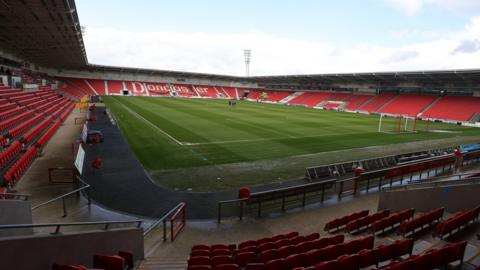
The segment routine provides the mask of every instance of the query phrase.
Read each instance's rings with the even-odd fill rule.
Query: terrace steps
[[[379,112],[384,108],[394,101],[396,98],[400,96],[401,95],[393,95],[395,96],[391,96],[393,97],[391,98],[376,110],[375,112]]]
[[[302,95],[305,92],[301,91],[297,91],[279,101],[278,103],[285,104],[289,102],[291,100],[298,96]]]
[[[166,257],[151,257],[147,258],[143,261],[141,263],[137,269],[140,270],[183,270],[187,268],[187,259],[183,257],[175,257],[170,256]]]

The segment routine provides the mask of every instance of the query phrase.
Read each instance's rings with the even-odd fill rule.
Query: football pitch
[[[378,132],[379,116],[310,109],[301,107],[259,103],[246,101],[237,101],[236,107],[230,107],[227,100],[209,99],[160,98],[144,97],[123,97],[107,96],[102,98],[106,105],[113,113],[122,132],[129,142],[130,146],[146,169],[150,171],[164,171],[227,164],[274,160],[317,153],[374,146],[382,146],[419,141],[442,139],[463,136],[480,136],[480,129],[440,123],[430,123],[429,132],[423,131],[426,123],[420,122],[416,124],[420,131],[413,133],[387,134]],[[189,182],[186,186],[166,181],[164,185],[180,188],[195,185]],[[303,175],[303,170],[296,168],[298,175]],[[222,188],[212,187],[207,189],[217,190]],[[262,180],[254,183],[262,183],[266,180]],[[331,160],[335,160],[334,153]]]

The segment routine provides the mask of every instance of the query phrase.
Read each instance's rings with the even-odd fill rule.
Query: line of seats
[[[378,220],[374,222],[369,225],[369,231],[374,234],[380,231],[385,232],[386,229],[394,229],[395,226],[400,225],[403,221],[410,220],[414,215],[415,209],[411,208],[410,209],[406,209],[396,213],[394,213],[382,219]]]
[[[98,270],[124,270],[133,269],[134,263],[133,255],[131,252],[119,251],[117,255],[93,255],[93,267]],[[58,264],[56,263],[52,265],[52,270],[88,270],[88,268],[82,265],[74,265]]]
[[[31,129],[21,137],[23,142],[28,144],[29,143],[50,125],[54,120],[54,118],[52,117],[48,117],[48,118],[42,121],[42,122]]]
[[[31,146],[12,166],[8,169],[4,176],[4,180],[10,185],[14,184],[17,180],[18,181],[23,174],[33,161],[35,158],[37,154],[37,149],[35,146]]]
[[[18,124],[22,121],[29,118],[35,114],[35,112],[33,111],[26,111],[16,116],[0,122],[0,131],[4,132],[5,131],[13,127]]]
[[[57,121],[36,141],[35,146],[41,149],[45,146],[61,125],[61,121]]]
[[[6,120],[11,117],[15,115],[17,115],[26,111],[27,111],[27,108],[23,107],[17,107],[17,108],[7,111],[0,113],[0,121]]]
[[[404,239],[402,240],[397,240],[390,244],[383,244],[375,248],[365,249],[355,253],[347,253],[338,257],[335,259],[323,261],[315,264],[311,266],[294,268],[294,270],[347,270],[356,270],[363,268],[374,266],[378,266],[381,262],[392,261],[405,255],[411,255],[413,251],[414,239]]]
[[[407,115],[412,117],[416,116],[425,108],[436,99],[439,97],[437,96],[426,95],[410,94],[401,94],[403,95],[398,95],[395,99],[379,110],[379,112],[392,114],[399,115]]]
[[[345,99],[344,101],[348,103],[345,107],[346,110],[355,110],[360,106],[373,97],[372,95],[359,95],[353,94]]]
[[[9,163],[8,162],[10,161],[19,154],[22,149],[23,148],[21,143],[18,141],[14,141],[12,144],[0,153],[0,165],[2,168]]]
[[[463,265],[463,261],[465,250],[467,245],[467,241],[463,241],[456,243],[450,243],[439,249],[431,249],[421,255],[417,255],[411,256],[405,260],[399,261],[394,261],[389,264],[385,267],[381,268],[383,270],[419,270],[442,269],[447,269],[446,266],[451,263],[458,261]]]
[[[425,213],[419,216],[415,217],[410,220],[406,220],[401,223],[397,231],[397,233],[405,237],[409,234],[414,234],[418,229],[422,230],[426,227],[424,226],[429,227],[443,218],[444,208],[436,209]]]
[[[360,210],[362,211],[355,212],[348,215],[343,216],[339,218],[336,218],[330,221],[325,224],[324,231],[329,232],[335,230],[335,231],[340,229],[348,224],[349,222],[368,215],[369,214],[369,210]]]
[[[480,112],[480,97],[453,96],[444,96],[424,112],[421,114],[422,118],[441,119],[445,119],[462,121],[466,121],[470,119],[474,114]]]
[[[390,215],[390,211],[388,210],[382,210],[375,213],[350,221],[346,226],[345,231],[351,234],[361,231],[361,230],[366,228],[372,223],[378,220],[380,220]]]
[[[452,235],[454,231],[458,231],[467,227],[469,224],[477,221],[480,213],[480,206],[472,209],[467,209],[456,213],[452,216],[445,220],[438,223],[434,229],[433,234],[434,237],[438,237],[442,239],[447,235]]]
[[[369,113],[375,112],[379,109],[396,96],[396,94],[394,93],[390,93],[382,92],[376,96],[368,102],[362,105],[357,109],[360,111],[364,111],[371,112]]]
[[[269,270],[332,269],[350,270],[377,265],[381,262],[392,260],[404,255],[412,255],[414,240],[410,239],[397,240],[390,244],[377,246],[379,247],[374,248],[374,236],[369,236],[356,239],[347,242],[343,242],[319,248],[314,247],[307,251],[300,251],[293,253],[288,253],[283,256],[271,257],[267,262],[262,262],[260,256],[256,256],[253,252],[248,253],[236,253],[232,258],[227,255],[215,256],[210,258],[206,256],[198,257],[194,260],[190,258],[188,270],[237,270],[243,268],[249,270]],[[333,264],[339,267],[336,268],[327,268]]]
[[[11,138],[17,137],[18,135],[22,134],[33,126],[40,122],[40,121],[44,119],[44,116],[41,114],[39,114],[22,123],[11,129],[7,132],[8,136]]]

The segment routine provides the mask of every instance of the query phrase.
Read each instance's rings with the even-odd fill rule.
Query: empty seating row
[[[455,230],[459,230],[466,227],[471,222],[476,222],[480,213],[480,207],[459,211],[449,218],[437,224],[433,232],[433,236],[437,237],[442,238],[449,234],[451,235]]]
[[[31,129],[26,133],[22,136],[22,141],[25,143],[29,143],[44,130],[54,121],[53,117],[49,117],[43,121],[42,122]]]
[[[265,251],[270,250],[278,250],[278,254],[283,257],[286,257],[292,254],[304,252],[314,248],[321,248],[335,244],[343,243],[344,239],[344,235],[339,235],[320,238],[315,234],[311,234],[306,236],[295,236],[291,238],[280,239],[273,242],[265,242],[257,246],[253,244],[245,246],[239,246],[239,249],[234,249],[235,245],[229,245],[229,246],[220,244],[214,245],[210,247],[203,245],[194,246],[195,249],[192,249],[190,256],[192,257],[201,256],[206,256],[211,257],[221,255],[232,255],[244,253],[252,253],[259,256]],[[268,256],[268,253],[261,255],[264,256]]]
[[[20,102],[26,101],[32,98],[36,98],[34,93],[19,93],[19,94],[15,94],[14,96],[8,98],[11,102],[22,103]]]
[[[410,219],[413,217],[415,210],[411,208],[395,213],[394,213],[389,216],[371,223],[369,227],[369,231],[375,234],[377,232],[381,231],[383,232],[387,229],[393,229],[396,225],[400,225],[401,223],[402,222]]]
[[[350,233],[354,233],[359,231],[363,229],[363,228],[367,228],[371,223],[389,216],[390,212],[389,210],[382,210],[370,215],[366,216],[350,221],[346,226],[346,232]]]
[[[412,255],[414,241],[411,239],[405,239],[403,240],[398,240],[388,245],[381,245],[374,249],[365,249],[355,254],[345,254],[333,260],[330,260],[317,263],[312,266],[305,268],[303,267],[299,268],[295,268],[295,270],[302,270],[306,269],[317,270],[359,270],[357,269],[373,266],[385,261],[392,260],[405,255]]]
[[[26,111],[16,116],[0,122],[0,131],[4,131],[13,127],[18,124],[22,121],[27,119],[34,115],[35,112],[33,111]]]
[[[330,221],[325,224],[324,231],[330,232],[332,230],[336,230],[342,228],[342,227],[347,225],[349,222],[368,215],[369,214],[369,210],[360,210],[362,211],[355,212],[350,214]]]
[[[43,148],[48,142],[52,136],[53,136],[60,126],[61,122],[60,121],[56,121],[52,126],[50,126],[48,130],[36,141],[35,145],[39,148]]]
[[[16,101],[19,105],[26,106],[30,104],[32,104],[38,101],[42,100],[42,98],[34,95],[27,98],[21,99]]]
[[[4,112],[10,110],[11,110],[18,107],[18,105],[14,103],[5,103],[7,104],[0,105],[0,112]]]
[[[378,111],[382,113],[387,113],[397,115],[407,115],[413,117],[420,113],[421,111],[438,98],[438,96],[423,95],[413,94],[403,94],[398,96],[392,101],[387,104]]]
[[[474,115],[480,111],[480,97],[458,96],[444,96],[424,112],[421,115],[422,118],[439,119],[444,119],[462,121],[467,121]]]
[[[18,106],[14,109],[13,109],[3,112],[0,113],[0,121],[5,120],[21,113],[27,111],[27,109],[23,107],[18,107]]]
[[[233,257],[225,256],[220,256],[211,258],[207,257],[197,257],[194,259],[190,258],[188,270],[205,269],[213,269],[217,270],[226,269],[230,269],[277,270],[318,269],[339,269],[344,270],[357,269],[377,265],[381,262],[392,260],[401,256],[412,254],[414,239],[409,239],[397,240],[390,244],[386,245],[381,245],[373,250],[373,236],[357,239],[349,242],[333,245],[320,249],[313,249],[307,252],[302,253],[292,254],[284,258],[277,258],[264,262],[260,261],[253,253],[242,253],[238,254]],[[327,265],[335,265],[340,267],[334,268],[326,268]],[[349,248],[349,243],[353,244]]]
[[[8,143],[8,139],[6,138],[2,135],[0,135],[0,146],[2,146],[2,147],[6,145]]]
[[[13,138],[23,133],[42,120],[43,120],[44,116],[42,115],[37,115],[30,119],[9,130],[8,133],[7,133],[10,138]]]
[[[33,146],[31,146],[12,166],[8,169],[4,176],[4,180],[8,183],[6,184],[12,185],[17,181],[18,181],[23,174],[33,161],[35,159],[37,152],[37,148]]]
[[[462,265],[467,242],[465,241],[461,242],[448,244],[443,247],[439,249],[432,249],[428,251],[421,255],[417,255],[411,256],[405,260],[392,262],[385,267],[381,268],[383,270],[419,270],[442,269],[447,269],[446,266],[452,262],[459,261]]]
[[[411,233],[415,233],[416,230],[420,228],[421,229],[425,228],[423,227],[425,226],[429,226],[433,223],[442,219],[444,211],[444,207],[438,209],[430,211],[421,215],[417,217],[415,217],[410,220],[406,220],[401,223],[397,231],[397,233],[403,235],[404,237],[408,234]]]
[[[12,144],[0,153],[0,167],[2,167],[2,168],[11,160],[16,156],[19,154],[22,149],[22,146],[20,142],[18,141],[14,141]]]

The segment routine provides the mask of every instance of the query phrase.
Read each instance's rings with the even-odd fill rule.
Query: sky
[[[252,53],[250,72],[251,76],[272,75],[375,72],[394,71],[459,69],[480,68],[480,0],[284,0],[245,0],[241,1],[199,0],[135,0],[76,0],[81,25],[85,28],[84,38],[89,62],[94,64],[245,76],[244,49],[250,49]]]

